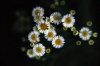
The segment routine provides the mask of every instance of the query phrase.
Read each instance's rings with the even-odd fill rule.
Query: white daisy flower
[[[63,16],[62,20],[64,28],[65,27],[69,27],[67,28],[73,27],[74,23],[75,23],[75,19],[74,18],[71,14],[66,14],[68,15]]]
[[[52,41],[52,40],[56,35],[56,31],[54,30],[47,30],[45,33],[45,37],[48,41]]]
[[[65,42],[63,37],[61,36],[55,36],[53,39],[52,43],[53,47],[57,48],[61,48],[64,44]]]
[[[37,15],[39,16],[43,16],[44,14],[44,9],[40,7],[37,7],[33,9],[32,14],[33,17]]]
[[[55,12],[51,14],[50,17],[51,22],[58,25],[59,24],[61,23],[61,13],[57,12]]]
[[[28,49],[26,53],[29,58],[33,58],[37,55],[35,55],[32,49]]]
[[[34,53],[38,56],[43,56],[45,53],[45,46],[44,46],[40,43],[38,44],[36,44],[33,48]]]
[[[90,29],[86,27],[82,27],[84,28],[81,28],[79,35],[79,37],[83,40],[89,40],[92,34],[92,31],[88,30]]]
[[[39,34],[37,31],[33,31],[29,33],[28,36],[28,40],[31,42],[39,42],[40,41]]]
[[[38,25],[37,26],[40,32],[40,33],[44,33],[48,30],[50,29],[50,23],[42,21],[43,22],[38,23]]]
[[[38,23],[42,21],[44,17],[42,16],[34,16],[34,22]]]

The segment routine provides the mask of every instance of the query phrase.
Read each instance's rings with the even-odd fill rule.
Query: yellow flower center
[[[38,21],[42,20],[42,16],[36,16],[36,18]]]
[[[29,50],[29,54],[32,55],[34,55],[32,50]]]
[[[41,9],[40,11],[39,9],[35,11],[35,13],[36,15],[41,14]]]
[[[42,30],[47,30],[48,29],[48,25],[44,23],[43,22],[40,26]]]
[[[42,52],[42,48],[41,47],[37,47],[36,50],[36,52],[41,53]]]
[[[48,34],[48,38],[53,38],[54,35],[53,32],[49,32]]]
[[[32,40],[37,40],[38,36],[35,34],[34,33],[31,37]]]
[[[82,33],[84,37],[87,37],[89,34],[89,32],[85,30],[86,31],[82,31],[84,32]]]
[[[72,22],[72,18],[68,17],[65,19],[65,21],[68,25],[69,24]]]
[[[57,20],[55,21],[59,20],[60,17],[58,15],[55,15],[53,16],[54,20]]]
[[[61,39],[57,39],[55,42],[56,45],[61,45],[62,44],[62,40]]]

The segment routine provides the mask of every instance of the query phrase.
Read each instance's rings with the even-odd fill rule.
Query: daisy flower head
[[[33,48],[34,53],[38,56],[43,56],[45,53],[45,46],[44,46],[40,43],[38,44],[36,44]]]
[[[61,36],[55,36],[52,41],[52,43],[53,47],[58,48],[64,47],[63,46],[65,42],[64,38]]]
[[[28,36],[28,40],[33,43],[34,42],[39,42],[40,41],[39,34],[38,32],[34,31],[33,31],[29,33]]]
[[[43,16],[39,16],[38,15],[34,16],[34,22],[38,23],[42,21],[44,17]]]
[[[56,31],[54,30],[47,30],[45,33],[45,37],[48,41],[52,41],[52,40],[56,35]]]
[[[58,25],[59,24],[61,23],[61,13],[57,12],[55,12],[51,14],[50,17],[51,22]]]
[[[79,37],[83,40],[89,40],[92,34],[92,30],[91,32],[88,27],[85,27],[81,28],[79,35]]]
[[[32,12],[32,15],[33,17],[38,15],[39,16],[43,16],[44,14],[44,9],[40,7],[35,7]]]
[[[33,58],[37,55],[35,55],[32,49],[28,49],[26,53],[29,58]]]
[[[75,22],[75,18],[70,14],[66,14],[68,15],[63,16],[62,20],[64,28],[65,27],[69,27],[67,28],[73,27],[73,26]]]
[[[42,21],[43,22],[38,23],[37,27],[38,27],[40,33],[44,33],[48,30],[50,29],[50,23]]]

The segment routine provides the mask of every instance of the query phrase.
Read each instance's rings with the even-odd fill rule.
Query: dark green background
[[[99,44],[100,38],[98,33],[98,38],[92,38],[95,42],[96,43],[92,46],[88,45],[88,44],[87,40],[86,42],[82,41],[82,45],[78,46],[74,43],[78,40],[82,40],[78,37],[73,36],[71,31],[70,30],[66,31],[63,31],[61,27],[63,26],[59,25],[55,27],[57,28],[56,30],[58,34],[63,36],[65,38],[66,42],[65,46],[64,47],[60,49],[55,49],[51,47],[53,46],[49,44],[51,43],[46,41],[47,40],[42,40],[41,43],[43,43],[46,47],[50,47],[52,50],[51,54],[47,55],[47,54],[42,58],[39,60],[33,59],[29,59],[26,55],[25,53],[21,52],[20,48],[24,45],[27,49],[31,47],[29,47],[29,42],[27,41],[27,37],[28,33],[32,30],[32,27],[36,24],[31,20],[33,20],[31,14],[33,8],[37,6],[40,6],[44,8],[45,10],[45,16],[49,16],[52,13],[56,11],[58,11],[62,13],[62,15],[66,14],[67,13],[72,9],[76,10],[75,20],[76,19],[75,27],[79,30],[82,28],[80,27],[86,26],[86,21],[91,20],[93,21],[93,26],[89,28],[94,32],[98,32],[99,33],[100,27],[100,4],[99,0],[66,0],[66,5],[62,6],[60,5],[55,8],[57,9],[54,9],[50,8],[50,4],[54,3],[54,0],[26,0],[28,1],[22,0],[10,0],[8,1],[4,0],[2,3],[1,7],[2,7],[1,11],[1,15],[2,19],[0,26],[1,40],[0,47],[0,66],[99,66],[100,55],[99,50],[100,46]],[[24,42],[21,41],[22,36],[26,38],[26,41]],[[44,58],[46,57],[46,60],[44,61],[41,60]],[[20,18],[23,17],[22,21],[21,22]],[[16,15],[16,13],[18,13],[21,15]],[[58,0],[60,1],[62,0]]]

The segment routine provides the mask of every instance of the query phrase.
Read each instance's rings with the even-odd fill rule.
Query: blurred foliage
[[[32,22],[31,18],[33,17],[27,15],[29,14],[23,10],[17,10],[15,13],[15,18],[13,28],[14,31],[18,33],[24,33],[29,31],[33,25],[32,26]]]

